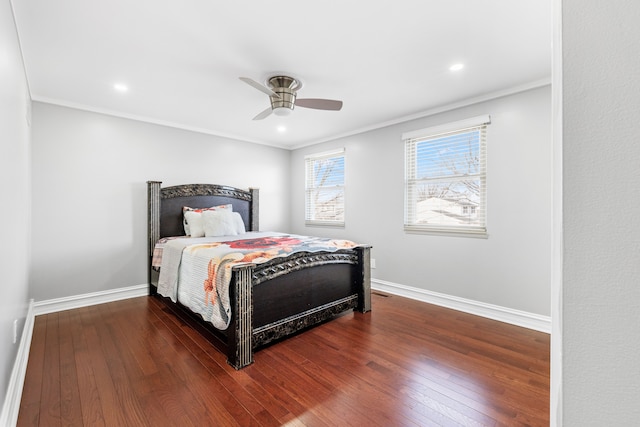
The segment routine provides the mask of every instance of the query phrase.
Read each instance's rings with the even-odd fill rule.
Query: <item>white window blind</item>
[[[307,225],[319,225],[344,226],[345,167],[345,149],[305,156],[305,170],[306,176],[305,183],[305,220]]]
[[[464,234],[480,236],[486,236],[486,130],[490,120],[490,116],[483,116],[436,127],[403,134],[405,146],[405,230],[411,232],[427,232],[441,234]]]

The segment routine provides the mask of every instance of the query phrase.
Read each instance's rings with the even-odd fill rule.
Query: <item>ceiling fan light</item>
[[[274,115],[282,117],[284,116],[288,116],[291,114],[292,110],[292,109],[285,107],[277,107],[272,110]]]

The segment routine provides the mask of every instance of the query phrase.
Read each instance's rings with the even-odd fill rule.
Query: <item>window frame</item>
[[[339,149],[318,153],[310,154],[305,157],[305,226],[341,227],[345,227],[346,203],[345,205],[346,183],[346,148]],[[317,215],[317,207],[310,199],[312,192],[322,188],[327,189],[334,189],[338,188],[342,190],[341,198],[342,202],[336,206],[342,209],[342,219],[337,220],[315,219]],[[328,160],[334,158],[342,158],[342,184],[326,186],[313,186],[314,182],[314,178],[313,169],[309,169],[317,162]]]
[[[487,238],[487,188],[486,181],[487,171],[486,138],[487,128],[491,121],[490,115],[484,115],[433,127],[403,133],[402,138],[404,145],[405,176],[404,189],[404,232],[413,233]],[[461,182],[470,175],[464,174],[454,174],[444,177],[418,177],[417,155],[418,145],[433,142],[441,141],[448,136],[462,135],[474,132],[478,132],[478,153],[479,161],[477,173],[470,174],[479,182],[478,206],[473,205],[476,215],[479,215],[479,224],[447,224],[439,223],[427,224],[418,222],[417,213],[418,193],[420,184],[446,182],[452,183]]]

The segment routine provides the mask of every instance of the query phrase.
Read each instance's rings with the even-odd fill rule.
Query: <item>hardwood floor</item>
[[[39,316],[36,320],[18,422],[18,426],[281,426],[522,426],[547,426],[549,422],[549,335],[400,297],[374,292],[372,313],[350,313],[257,352],[254,364],[238,372],[228,365],[224,356],[198,334],[168,311],[162,302],[149,296]]]

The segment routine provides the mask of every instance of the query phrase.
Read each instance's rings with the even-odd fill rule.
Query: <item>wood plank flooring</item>
[[[207,341],[173,315],[161,301],[149,296],[39,316],[35,320],[33,338],[17,426],[396,426],[549,426],[549,335],[396,296],[373,293],[373,312],[348,314],[257,352],[254,364],[238,372],[226,363],[226,358]]]

